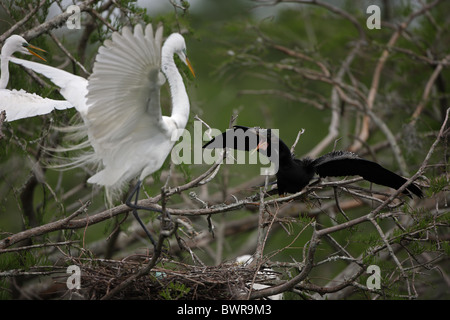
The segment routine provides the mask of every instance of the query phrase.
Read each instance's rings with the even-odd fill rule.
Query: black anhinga
[[[253,150],[257,150],[266,156],[272,161],[278,163],[278,170],[276,174],[278,190],[279,195],[287,193],[295,193],[300,191],[310,183],[316,173],[321,177],[336,176],[352,176],[357,175],[362,177],[368,181],[395,189],[399,188],[408,180],[374,162],[361,158],[354,153],[346,151],[334,151],[326,154],[316,159],[306,158],[300,160],[295,158],[286,144],[273,133],[271,129],[266,129],[252,128],[241,126],[234,126],[234,127],[217,136],[203,146],[203,148],[229,148],[248,151]],[[412,183],[402,192],[410,197],[412,193],[419,197],[423,197],[423,193],[419,187]]]

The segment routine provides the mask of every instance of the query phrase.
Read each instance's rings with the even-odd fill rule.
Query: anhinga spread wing
[[[394,189],[400,188],[408,180],[383,167],[378,163],[361,158],[357,155],[351,152],[345,151],[334,151],[320,157],[313,161],[315,171],[320,177],[337,176],[353,176],[357,175],[362,177],[366,180],[373,183],[390,187]],[[415,184],[411,184],[402,192],[410,197],[412,191],[417,197],[423,197],[422,191]]]

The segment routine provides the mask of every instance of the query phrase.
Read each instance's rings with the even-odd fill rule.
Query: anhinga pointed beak
[[[46,52],[46,51],[42,49],[37,47],[30,44],[28,44],[26,48],[30,53],[31,54],[44,61],[46,61],[45,59],[38,54],[31,50],[32,49],[44,52]]]
[[[267,150],[267,149],[269,145],[267,141],[263,141],[259,143],[256,148],[252,150],[251,154],[252,154],[259,150],[259,149],[263,150]]]
[[[194,77],[195,78],[196,76],[192,66],[188,58],[186,56],[186,63],[190,71]]]
[[[257,147],[256,150],[262,149],[263,150],[267,150],[267,149],[269,145],[267,141],[262,141],[264,142],[260,142]]]

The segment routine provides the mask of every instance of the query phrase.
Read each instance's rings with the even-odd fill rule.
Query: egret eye
[[[22,44],[23,47],[28,47],[29,45],[29,44],[25,42],[23,43]]]

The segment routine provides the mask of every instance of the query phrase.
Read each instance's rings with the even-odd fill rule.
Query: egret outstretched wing
[[[42,64],[13,57],[9,61],[25,67],[43,75],[49,79],[60,88],[60,92],[63,97],[76,108],[79,113],[83,116],[87,113],[87,109],[86,98],[88,81],[84,78],[70,73],[63,70]]]
[[[129,28],[124,28],[122,34],[114,33],[111,41],[107,41],[99,50],[94,66],[93,73],[89,80],[87,100],[89,106],[87,118],[89,122],[88,133],[96,154],[101,158],[104,168],[88,180],[91,183],[96,183],[116,189],[122,188],[125,182],[145,171],[142,175],[147,175],[159,169],[173,146],[170,140],[174,125],[166,117],[162,117],[160,103],[160,88],[165,79],[161,71],[161,50],[162,28],[158,28],[154,37],[152,28],[149,24],[144,31],[141,25],[136,25],[133,34]]]
[[[148,25],[144,33],[141,25],[136,25],[134,35],[128,27],[123,29],[122,34],[116,33],[112,34],[112,41],[107,41],[99,49],[92,75],[89,80],[88,91],[88,104],[91,106],[88,113],[89,120],[92,128],[91,133],[97,142],[116,142],[126,137],[136,129],[136,125],[141,121],[143,116],[148,117],[148,126],[156,125],[163,127],[159,97],[160,87],[163,83],[164,76],[160,73],[161,59],[161,44],[162,28],[158,28],[155,40],[151,25]]]
[[[74,107],[67,101],[44,98],[36,94],[30,93],[23,90],[10,90],[0,89],[0,111],[6,111],[6,121],[13,121],[34,116],[47,114],[55,110],[62,110]]]

